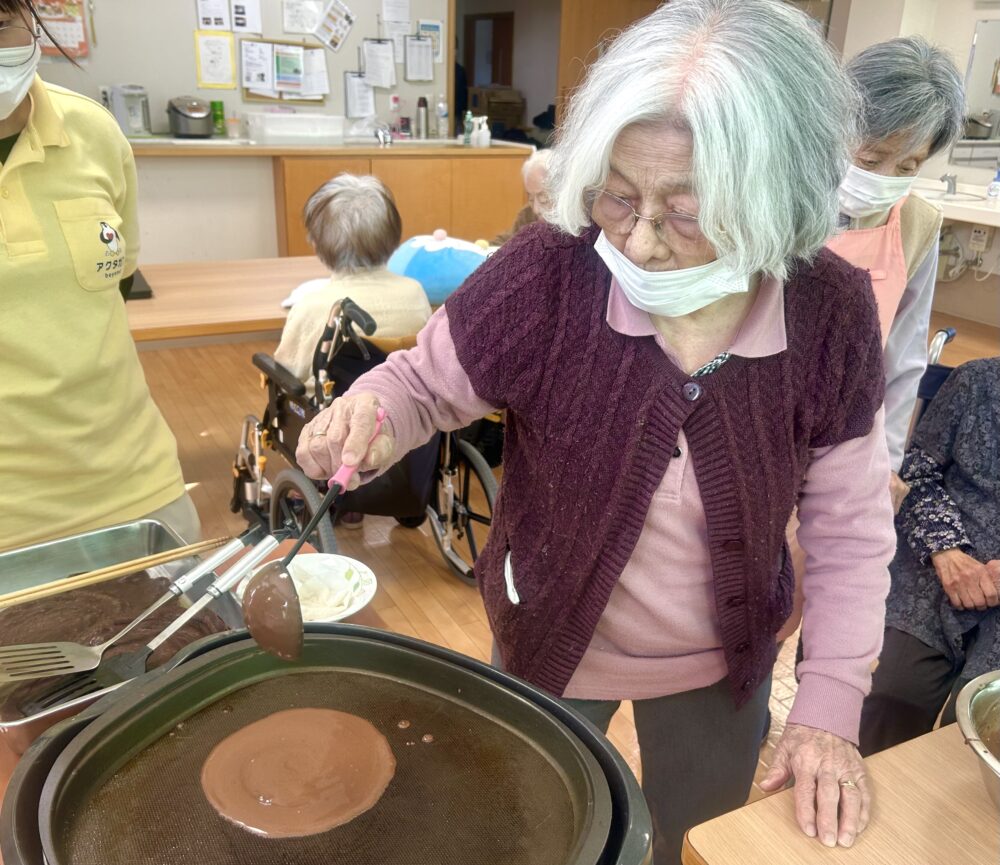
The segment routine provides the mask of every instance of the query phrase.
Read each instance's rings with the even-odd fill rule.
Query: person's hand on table
[[[795,817],[800,827],[808,837],[817,837],[824,845],[850,847],[870,822],[871,794],[864,764],[856,747],[850,742],[826,731],[801,725],[792,724],[787,726],[775,749],[773,760],[769,771],[760,785],[765,792],[775,792],[794,778]]]
[[[392,465],[395,446],[393,438],[385,425],[377,437],[372,439],[376,426],[376,414],[380,406],[378,398],[372,394],[360,393],[337,399],[305,426],[300,436],[296,452],[296,459],[306,475],[315,479],[326,479],[332,476],[342,464],[359,465],[359,472],[378,471]],[[361,483],[356,473],[349,484],[350,491]]]
[[[902,480],[896,472],[892,472],[890,478],[889,489],[894,513],[898,513],[904,499],[909,492],[911,488],[906,482]]]
[[[944,590],[953,606],[957,608],[970,610],[974,609],[982,611],[1000,604],[1000,594],[998,590],[997,578],[1000,567],[991,568],[992,562],[986,566],[958,548],[946,550],[931,554],[932,563]]]

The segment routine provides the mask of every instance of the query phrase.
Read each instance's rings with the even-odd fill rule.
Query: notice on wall
[[[374,90],[365,79],[363,72],[344,72],[345,82],[345,113],[347,117],[352,119],[369,117],[375,114],[375,107]]]
[[[434,47],[434,63],[439,64],[444,63],[443,38],[443,22],[439,20],[418,19],[417,34],[431,39]]]
[[[305,49],[299,45],[273,44],[274,58],[274,88],[279,91],[302,92],[305,73]]]
[[[327,95],[330,91],[329,80],[325,48],[307,48],[304,52],[304,68],[302,92],[302,97],[309,98]]]
[[[234,32],[242,33],[263,34],[263,29],[261,7],[261,0],[231,0],[232,28]]]
[[[365,79],[373,87],[389,88],[395,86],[396,80],[393,46],[391,41],[364,39],[362,45]]]
[[[433,43],[429,38],[417,36],[406,36],[405,41],[405,79],[410,82],[433,81]]]
[[[314,31],[314,35],[333,51],[338,51],[345,41],[353,26],[355,19],[349,8],[340,0],[332,0],[325,9],[320,22]]]
[[[326,4],[326,0],[283,0],[283,29],[286,33],[303,34],[313,34],[322,19]]]
[[[251,90],[270,92],[274,90],[274,67],[273,44],[266,42],[260,42],[249,40],[241,40],[242,86]]]
[[[393,42],[394,56],[394,63],[403,64],[405,57],[405,37],[413,33],[413,29],[410,20],[400,21],[394,21],[388,20],[383,22],[387,37]]]
[[[82,3],[69,0],[57,0],[57,2],[46,2],[37,6],[37,15],[56,42],[51,41],[44,31],[39,41],[42,55],[57,57],[63,56],[56,43],[62,48],[69,57],[76,59],[87,57],[89,53],[89,47]]]
[[[220,89],[236,89],[235,46],[233,34],[229,32],[195,30],[195,54],[197,69],[197,84],[199,88]]]
[[[229,0],[196,0],[197,6],[198,27],[203,30],[232,30],[230,14]]]
[[[382,0],[382,15],[383,21],[411,21],[410,0]]]

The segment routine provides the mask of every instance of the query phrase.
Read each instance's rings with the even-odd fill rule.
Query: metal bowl
[[[980,676],[968,683],[959,694],[956,708],[958,725],[967,743],[978,756],[985,785],[995,806],[1000,810],[1000,669]]]

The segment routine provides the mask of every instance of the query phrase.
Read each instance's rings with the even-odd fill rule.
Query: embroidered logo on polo
[[[121,254],[123,245],[118,231],[106,222],[101,221],[99,225],[99,237],[105,248],[105,258],[96,262],[96,271],[109,280],[121,280],[124,266],[124,255]]]

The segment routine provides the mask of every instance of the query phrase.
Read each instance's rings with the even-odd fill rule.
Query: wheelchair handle
[[[366,336],[371,336],[376,330],[376,323],[372,316],[355,303],[349,298],[344,298],[341,303],[341,311],[349,320],[359,327]]]

